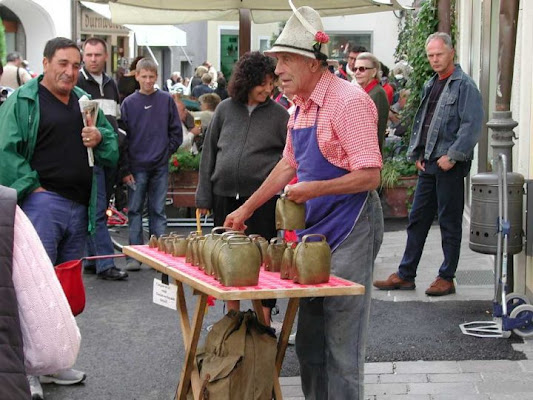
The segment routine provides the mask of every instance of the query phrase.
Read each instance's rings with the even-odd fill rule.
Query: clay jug
[[[276,237],[271,239],[269,245],[267,249],[267,256],[265,260],[265,270],[272,272],[279,272],[281,268],[281,263],[284,251],[286,247],[286,243],[283,238]]]
[[[191,263],[191,265],[193,261],[192,248],[192,242],[197,233],[196,231],[191,231],[193,232],[190,232],[186,240],[187,241],[186,256],[185,255],[186,259],[185,258],[186,263]]]
[[[286,247],[284,251],[281,263],[280,276],[281,279],[285,279],[292,280],[294,276],[293,260],[294,254],[294,250],[296,246],[296,242],[288,242]]]
[[[217,255],[218,261],[219,280],[222,285],[227,286],[255,286],[258,282],[261,260],[261,256],[260,251],[250,238],[243,236],[231,236],[221,245]]]
[[[267,240],[263,237],[259,235],[255,234],[251,235],[249,235],[249,236],[259,249],[261,253],[261,264],[264,265],[267,254],[268,244],[269,244]]]
[[[220,279],[220,275],[219,262],[218,254],[222,245],[228,240],[233,237],[240,238],[248,238],[244,234],[233,231],[229,231],[222,234],[220,236],[215,242],[211,255],[212,275],[218,280]]]
[[[184,257],[186,254],[187,246],[187,242],[186,238],[182,236],[179,236],[174,238],[173,247],[173,251],[172,255],[176,257]]]
[[[325,283],[329,281],[331,266],[331,250],[324,235],[318,234],[310,234],[304,236],[301,241],[297,246],[295,250],[293,259],[295,274],[292,281],[302,284],[316,284]],[[319,241],[311,241],[308,239],[313,237],[322,239]]]
[[[148,241],[149,248],[157,248],[158,240],[157,241],[157,236],[152,234],[150,237],[149,242]]]
[[[206,235],[206,238],[203,245],[202,250],[203,270],[209,275],[213,275],[213,269],[211,255],[215,245],[216,241],[220,238],[223,233],[228,231],[232,231],[231,229],[225,227],[219,226],[213,228],[210,234]]]
[[[195,266],[199,267],[200,265],[200,243],[206,238],[202,235],[196,235],[193,240],[192,243],[192,259],[193,257],[192,265]]]
[[[290,230],[305,229],[305,204],[299,204],[288,199],[283,193],[278,199],[276,203],[275,218],[277,230]]]

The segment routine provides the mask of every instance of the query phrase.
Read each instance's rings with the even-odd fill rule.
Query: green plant
[[[417,171],[415,164],[407,159],[405,153],[384,160],[383,167],[381,171],[381,188],[391,188],[397,185],[400,178],[403,177],[410,177],[416,175]]]
[[[177,150],[169,159],[169,172],[173,173],[183,171],[198,171],[201,157],[200,154],[194,155],[188,151],[184,150]]]
[[[427,60],[425,48],[425,42],[428,36],[437,31],[439,19],[437,8],[437,4],[438,0],[426,0],[417,12],[411,11],[407,11],[404,16],[404,20],[400,22],[400,30],[397,47],[394,55],[397,62],[401,60],[407,60],[412,70],[409,75],[409,79],[406,87],[411,91],[405,107],[402,111],[402,125],[407,128],[406,136],[407,141],[411,134],[412,124],[421,100],[420,96],[424,84],[434,73]],[[457,32],[457,28],[455,14],[455,0],[451,0],[451,33],[452,41],[455,45],[455,37]]]

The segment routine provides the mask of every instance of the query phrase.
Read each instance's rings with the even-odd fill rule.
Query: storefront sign
[[[81,17],[81,30],[85,32],[94,32],[117,33],[121,33],[128,34],[129,30],[122,25],[114,24],[108,19],[96,13],[87,10],[83,10]]]

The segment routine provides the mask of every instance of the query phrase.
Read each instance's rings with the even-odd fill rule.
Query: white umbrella
[[[135,24],[180,24],[203,20],[239,20],[240,10],[249,10],[251,19],[255,23],[265,23],[285,21],[291,16],[292,12],[287,0],[204,0],[200,1],[176,0],[95,0],[99,2],[109,3],[113,22],[120,24],[130,23]],[[405,7],[396,0],[302,0],[295,2],[295,6],[310,6],[319,12],[321,16],[330,16],[349,15],[380,12],[405,9]]]

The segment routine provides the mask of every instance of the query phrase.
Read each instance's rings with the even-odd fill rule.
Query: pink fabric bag
[[[21,209],[17,206],[15,217],[13,260],[13,281],[19,306],[19,313],[24,345],[25,367],[28,375],[41,375],[54,373],[60,370],[72,367],[76,360],[79,351],[81,336],[67,299],[59,282],[51,262],[32,224]]]

